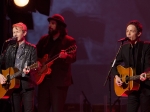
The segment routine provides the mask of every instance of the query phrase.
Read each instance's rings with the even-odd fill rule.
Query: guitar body
[[[134,71],[131,67],[127,68],[122,67],[124,66],[119,65],[118,64],[117,69],[120,75],[121,80],[122,78],[123,85],[122,86],[118,86],[115,82],[115,77],[114,80],[114,89],[117,96],[129,96],[127,95],[133,91],[135,91],[139,90],[140,85],[139,81],[136,80],[136,81],[131,80],[129,81],[126,80],[127,77],[131,77],[134,76]]]
[[[0,98],[4,98],[6,96],[10,96],[12,92],[15,88],[19,88],[20,84],[20,80],[16,78],[13,78],[13,79],[8,82],[8,83],[0,85]],[[2,75],[3,73],[4,77],[8,79],[9,76],[7,75],[10,75],[10,77],[15,73],[19,71],[17,68],[13,68],[11,67],[5,70],[2,70]]]
[[[48,54],[45,54],[43,58],[41,59],[39,59],[39,61],[42,65],[41,69],[36,72],[38,73],[34,74],[33,73],[35,80],[36,84],[38,85],[39,84],[44,80],[45,76],[50,74],[51,72],[50,66],[54,63],[52,62],[47,65],[44,65],[44,61],[45,63],[48,59]]]
[[[50,59],[48,58],[48,54],[45,54],[42,59],[39,59],[39,62],[42,64],[41,69],[38,70],[36,74],[34,74],[35,82],[37,85],[41,83],[44,79],[46,75],[50,75],[52,70],[50,69],[52,68],[50,68],[54,61],[59,58],[59,52],[58,54],[54,56]],[[76,52],[76,50],[77,46],[75,45],[73,45],[69,47],[64,51],[67,53],[71,53]]]
[[[39,84],[44,80],[45,76],[50,74],[51,73],[51,69],[49,67],[45,66],[40,69],[42,70],[40,70],[35,74],[33,74],[34,76],[35,81],[37,85]]]

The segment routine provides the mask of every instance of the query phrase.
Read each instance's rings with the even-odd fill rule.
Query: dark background
[[[85,98],[83,94],[84,93],[89,102],[93,105],[104,105],[109,103],[109,89],[108,87],[109,83],[107,82],[106,86],[103,86],[107,75],[110,68],[111,63],[113,60],[119,47],[120,43],[117,42],[118,39],[125,37],[126,24],[131,20],[135,19],[140,21],[143,26],[143,33],[141,39],[150,41],[150,10],[149,6],[150,2],[149,0],[123,0],[125,1],[117,0],[52,0],[50,6],[49,11],[49,15],[51,16],[56,13],[58,13],[64,16],[66,24],[67,24],[68,34],[75,38],[77,42],[78,49],[77,50],[77,60],[72,66],[72,71],[74,83],[69,89],[68,95],[66,103],[76,103],[82,105]],[[27,38],[28,41],[34,44],[36,44],[42,35],[46,34],[48,31],[48,26],[47,15],[42,14],[37,11],[31,13],[33,18],[33,26],[28,26],[29,28]],[[0,45],[2,46],[3,41],[8,38],[12,36],[11,33],[11,22],[10,18],[7,18],[4,6],[4,4],[0,4],[1,12],[2,10],[1,17],[4,18],[0,20],[1,26],[1,30],[0,31],[1,35],[0,40],[1,38]],[[114,92],[113,87],[113,76],[111,77],[112,101],[112,105],[116,101],[117,97]],[[125,104],[123,103],[126,102],[126,98],[121,98],[121,104]],[[44,6],[40,5],[44,8]]]

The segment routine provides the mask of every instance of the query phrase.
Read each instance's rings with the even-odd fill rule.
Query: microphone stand
[[[116,101],[115,99],[115,101],[112,106],[113,108],[116,104],[117,102],[119,107],[118,110],[117,108],[118,112],[120,112],[120,101],[121,103],[120,98],[119,96]]]
[[[121,48],[122,48],[123,42],[126,40],[122,40],[124,41],[121,41],[121,44],[115,57],[112,64],[107,76],[105,81],[104,84],[105,87],[108,80],[109,84],[109,106],[110,112],[112,112],[111,99],[112,101],[111,96],[111,76],[110,76],[112,69],[113,68],[115,63],[116,63],[116,59],[119,53]]]
[[[88,112],[88,107],[87,108],[88,104],[90,107],[90,111],[89,112],[91,112],[93,110],[91,104],[86,97],[83,91],[82,90],[83,97],[84,95],[84,101],[83,99],[84,104],[83,105],[83,112]]]

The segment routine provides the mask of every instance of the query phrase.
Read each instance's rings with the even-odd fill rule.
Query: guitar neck
[[[12,80],[12,79],[17,77],[21,75],[23,72],[19,70],[20,71],[18,71],[12,75],[10,77],[10,74],[7,78],[10,80]],[[29,66],[30,70],[38,68],[38,62],[35,63]]]
[[[59,54],[56,55],[49,59],[44,63],[44,65],[48,65],[52,63],[50,62],[52,62],[59,58]],[[77,46],[75,45],[73,45],[69,47],[64,51],[67,53],[71,53],[75,51],[76,51]]]
[[[12,79],[17,77],[21,75],[22,73],[23,72],[19,71],[17,72],[13,75],[11,75],[9,79],[12,80]]]
[[[134,75],[136,76],[128,77],[125,79],[129,81],[136,80],[140,79],[140,75]]]
[[[59,58],[59,54],[56,55],[50,59],[45,62],[45,65],[47,65]]]

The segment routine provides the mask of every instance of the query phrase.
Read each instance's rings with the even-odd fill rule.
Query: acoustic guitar
[[[9,97],[13,91],[15,89],[20,87],[20,81],[18,75],[19,77],[22,73],[23,72],[19,70],[19,69],[11,67],[7,68],[6,70],[2,70],[2,73],[7,80],[5,84],[0,84],[0,99],[3,98],[9,98]],[[31,69],[29,70],[37,69],[38,67],[38,63],[37,62],[28,67],[29,68]]]
[[[37,85],[41,83],[44,79],[46,75],[50,75],[51,71],[51,68],[50,68],[54,61],[58,59],[59,58],[59,54],[56,55],[49,59],[48,57],[48,53],[47,55],[46,53],[42,59],[39,59],[39,61],[42,65],[41,64],[41,69],[36,72],[38,73],[34,74],[33,73],[35,80],[35,81]],[[76,45],[73,45],[69,47],[64,51],[69,54],[70,53],[72,53],[76,51],[77,47]]]
[[[115,82],[116,79],[114,77],[114,89],[117,96],[128,96],[130,92],[131,93],[132,91],[136,91],[139,90],[140,85],[140,81],[139,78],[140,80],[140,75],[135,75],[135,73],[134,69],[130,68],[132,67],[124,68],[123,66],[119,65],[117,67],[118,72],[120,75],[120,77],[123,83],[122,86],[118,86]],[[147,73],[146,74],[146,78],[150,78],[150,72],[149,72]]]

